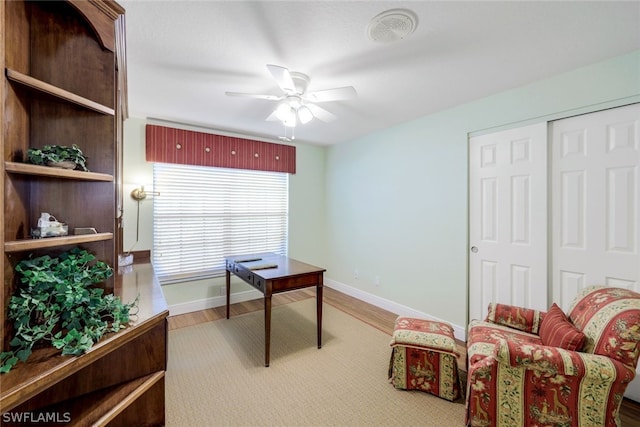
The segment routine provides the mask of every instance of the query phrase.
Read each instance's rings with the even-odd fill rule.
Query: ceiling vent
[[[382,43],[389,43],[401,40],[409,36],[415,31],[418,21],[415,13],[406,9],[393,9],[381,13],[372,19],[367,28],[367,34],[370,40]]]

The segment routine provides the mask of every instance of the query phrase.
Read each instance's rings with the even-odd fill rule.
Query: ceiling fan
[[[282,95],[255,94],[235,92],[226,92],[226,96],[234,96],[279,101],[278,105],[274,111],[266,120],[271,121],[279,120],[287,127],[295,127],[298,121],[303,124],[316,118],[324,122],[330,122],[336,119],[335,115],[323,108],[316,105],[318,103],[354,99],[357,95],[356,90],[351,86],[308,92],[306,91],[310,81],[309,75],[298,72],[293,72],[282,66],[268,64],[267,68],[278,85],[284,91]]]

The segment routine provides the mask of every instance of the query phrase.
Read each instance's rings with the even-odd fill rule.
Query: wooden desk
[[[270,351],[271,305],[273,294],[307,287],[316,286],[317,318],[317,346],[321,349],[323,273],[325,269],[308,264],[283,256],[270,253],[256,254],[226,257],[226,316],[228,320],[230,313],[230,278],[231,272],[264,294],[265,338],[265,366],[269,367]]]

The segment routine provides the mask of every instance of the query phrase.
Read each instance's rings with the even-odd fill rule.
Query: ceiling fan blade
[[[296,88],[290,73],[287,68],[275,65],[267,64],[267,67],[275,80],[281,89],[286,93],[296,93]]]
[[[308,93],[305,96],[306,99],[313,102],[319,102],[336,101],[353,99],[357,97],[357,91],[351,86],[343,87],[331,89],[316,91]]]
[[[242,97],[259,99],[272,100],[280,100],[284,97],[275,95],[257,94],[243,93],[237,92],[226,92],[224,93],[228,96]]]
[[[330,122],[334,121],[337,117],[333,114],[323,108],[320,107],[313,104],[305,104],[311,111],[314,117],[324,122]]]
[[[277,110],[275,110],[264,120],[267,121],[277,121],[281,120],[277,117]]]

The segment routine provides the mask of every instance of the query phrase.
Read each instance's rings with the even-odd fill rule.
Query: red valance
[[[241,138],[185,130],[146,124],[146,160],[152,162],[172,163],[266,171],[296,173],[296,155],[295,146],[271,143]]]

